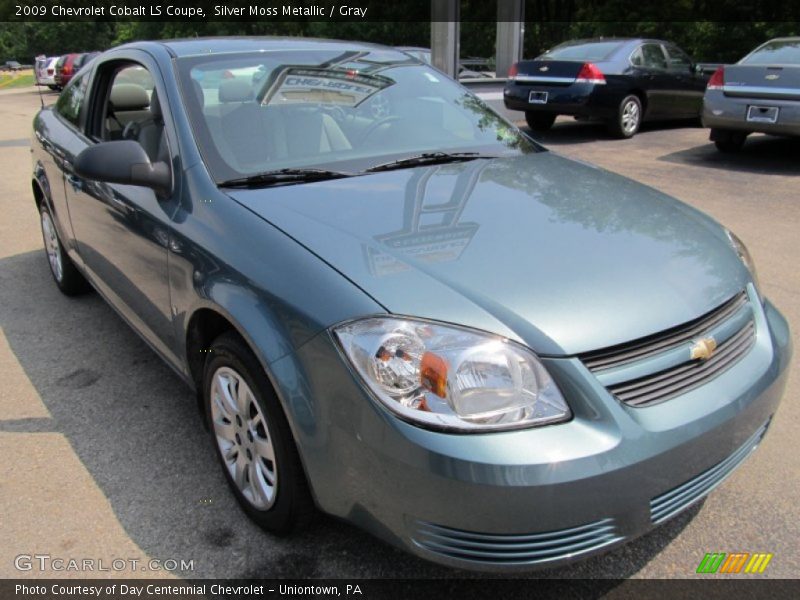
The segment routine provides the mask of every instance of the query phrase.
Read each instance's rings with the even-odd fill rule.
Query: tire
[[[42,201],[40,208],[40,223],[45,251],[53,278],[60,291],[67,296],[75,296],[89,291],[91,287],[64,250],[63,246],[56,230],[52,216],[46,201]]]
[[[208,352],[203,375],[203,396],[205,411],[213,446],[234,496],[246,514],[263,529],[277,535],[285,535],[305,527],[313,520],[316,510],[291,431],[278,399],[262,367],[250,349],[236,333],[228,332],[216,339]]]
[[[728,135],[723,135],[719,136],[714,141],[716,147],[720,152],[727,153],[735,153],[740,151],[744,145],[747,135],[733,132]]]
[[[531,130],[542,132],[549,130],[553,125],[557,115],[549,113],[536,112],[532,111],[527,111],[525,114],[526,122]]]
[[[642,105],[640,99],[635,95],[632,94],[627,96],[620,102],[616,117],[609,124],[609,130],[611,134],[618,138],[625,139],[633,137],[639,130],[641,125],[643,114]]]

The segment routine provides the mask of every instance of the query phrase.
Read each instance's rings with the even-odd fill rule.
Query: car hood
[[[277,227],[334,267],[391,312],[471,326],[521,341],[543,355],[570,355],[618,344],[676,326],[708,312],[744,288],[750,276],[728,243],[723,229],[705,215],[672,198],[617,175],[547,152],[521,156],[405,169],[303,185],[227,191],[237,201]],[[308,281],[309,291],[325,301],[324,290],[314,290],[314,281]]]

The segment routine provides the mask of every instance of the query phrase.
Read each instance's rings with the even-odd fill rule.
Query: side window
[[[97,138],[107,141],[118,140],[130,140],[138,142],[143,148],[152,162],[167,161],[168,149],[161,106],[151,73],[139,64],[127,62],[112,67],[106,90],[105,101],[100,108],[100,119],[95,120],[94,133]]]
[[[630,61],[631,65],[635,66],[640,67],[644,65],[644,61],[641,47],[636,49],[630,57]]]
[[[70,83],[61,93],[55,107],[56,113],[73,125],[78,127],[81,110],[89,82],[88,73],[74,79]]]
[[[666,69],[667,65],[666,58],[660,45],[651,43],[649,44],[645,44],[641,47],[645,68]]]
[[[112,76],[108,98],[104,111],[103,129],[100,137],[105,140],[135,139],[135,131],[141,123],[150,117],[150,107],[154,86],[152,77],[147,69],[137,64],[127,63],[117,69]]]
[[[666,46],[669,57],[669,67],[671,70],[688,71],[691,67],[692,62],[688,55],[676,46],[674,45],[670,44]]]

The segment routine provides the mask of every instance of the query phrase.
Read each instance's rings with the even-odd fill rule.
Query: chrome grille
[[[651,520],[655,523],[661,523],[682,511],[705,496],[729,476],[749,455],[756,448],[763,438],[769,425],[768,420],[741,446],[726,459],[696,477],[672,490],[654,498],[650,501]]]
[[[734,365],[751,347],[755,340],[755,330],[754,325],[751,320],[748,324],[727,341],[719,345],[714,355],[705,362],[691,361],[670,369],[641,378],[608,387],[609,391],[622,401],[632,406],[646,406],[667,400],[696,388]]]
[[[609,545],[623,539],[619,534],[612,519],[605,519],[581,526],[537,534],[492,534],[478,533],[445,527],[425,522],[418,522],[413,538],[415,543],[425,549],[453,559],[504,564],[522,563],[529,564],[551,561],[583,554]]]
[[[652,356],[678,346],[699,336],[704,332],[727,320],[748,302],[747,293],[742,291],[719,307],[700,317],[677,327],[631,342],[585,354],[580,357],[583,363],[592,371],[598,371],[617,367]]]

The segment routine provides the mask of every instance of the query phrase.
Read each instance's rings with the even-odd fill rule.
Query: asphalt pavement
[[[51,281],[31,192],[30,125],[41,100],[33,90],[0,91],[0,367],[3,372],[0,401],[0,577],[38,576],[160,576],[164,573],[140,570],[151,559],[192,561],[192,569],[176,570],[178,577],[483,577],[431,564],[394,549],[347,524],[322,516],[310,531],[290,538],[273,538],[249,523],[228,491],[189,390],[96,294],[73,299],[62,296]],[[648,125],[632,140],[611,140],[602,127],[560,119],[548,134],[537,136],[553,151],[626,175],[674,196],[714,216],[747,242],[757,264],[762,290],[790,319],[796,348],[800,329],[800,142],[755,136],[738,156],[720,155],[708,140],[707,132],[694,123]],[[763,577],[796,577],[800,569],[800,460],[796,440],[800,418],[798,375],[795,363],[784,402],[761,448],[704,502],[651,533],[608,554],[564,568],[534,573],[535,577],[691,577],[706,552],[770,552],[775,555]],[[60,557],[137,560],[137,567],[102,573],[19,571],[14,566],[16,556],[37,553]],[[44,102],[52,103],[57,95],[47,91]]]

